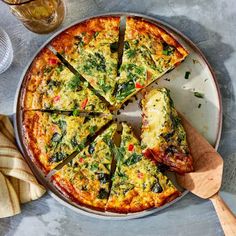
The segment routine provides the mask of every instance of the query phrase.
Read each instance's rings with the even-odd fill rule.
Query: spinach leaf
[[[74,149],[77,145],[78,145],[77,140],[75,135],[71,140],[71,144]]]
[[[65,153],[61,152],[57,152],[53,154],[51,158],[50,156],[49,162],[59,162],[65,159],[67,155]]]
[[[51,139],[52,142],[57,142],[61,141],[62,136],[58,133],[56,133],[58,132],[54,133]]]
[[[68,84],[68,88],[72,90],[73,91],[78,91],[82,90],[82,87],[80,86],[81,82],[81,80],[80,76],[76,75],[75,75]]]
[[[152,186],[151,189],[151,191],[155,193],[159,193],[163,192],[163,189],[160,184],[158,179],[156,179],[156,180]]]
[[[126,54],[129,59],[134,58],[137,52],[138,51],[134,49],[130,49],[126,51]]]
[[[98,170],[98,163],[93,163],[90,167],[91,172],[92,171],[94,171]]]
[[[59,120],[58,123],[59,127],[62,131],[63,135],[67,134],[66,133],[67,124],[66,121],[62,120]]]
[[[128,159],[124,161],[124,164],[128,166],[130,166],[138,162],[142,159],[142,155],[136,154],[138,153],[133,153]]]
[[[115,93],[117,94],[115,95],[118,100],[122,100],[124,99],[133,92],[135,91],[135,84],[133,80],[131,80],[127,82],[122,84],[118,84],[116,88],[114,89],[116,89]]]
[[[107,189],[101,188],[99,191],[98,198],[101,199],[107,199],[109,194],[106,190]]]
[[[110,175],[108,174],[102,173],[98,173],[97,177],[98,175],[98,180],[99,180],[101,184],[105,184],[105,183],[109,182],[110,178]]]
[[[96,134],[95,133],[97,129],[97,125],[96,125],[89,127],[90,135]]]
[[[113,53],[117,52],[118,48],[118,42],[114,42],[110,44],[110,49],[111,53]]]
[[[128,41],[124,41],[124,49],[127,50],[130,48],[130,45]]]
[[[91,154],[95,151],[94,145],[92,144],[90,144],[88,148],[88,153]]]
[[[161,44],[163,45],[163,49],[162,54],[168,56],[169,56],[174,53],[175,49],[175,48],[171,46],[164,42]]]

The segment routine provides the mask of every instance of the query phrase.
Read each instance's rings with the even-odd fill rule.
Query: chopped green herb
[[[93,36],[95,39],[99,34],[99,32],[95,32]]]
[[[163,49],[162,54],[168,56],[172,54],[173,54],[173,53],[175,49],[175,48],[171,46],[164,42],[163,45]]]
[[[198,106],[198,108],[201,108],[201,105],[203,104],[199,103]]]
[[[135,85],[133,80],[131,80],[125,83],[121,84],[120,83],[117,87],[116,93],[116,97],[118,100],[122,100],[124,99],[133,92],[135,91]]]
[[[73,111],[73,116],[78,116],[80,112],[78,112],[80,111],[76,109],[74,110]]]
[[[187,79],[189,79],[189,77],[191,73],[190,71],[186,71],[185,76],[184,78]]]
[[[194,92],[194,96],[200,98],[204,98],[204,94],[199,92]]]
[[[61,62],[58,66],[57,68],[56,66],[56,70],[59,75],[61,71],[62,72],[64,68],[64,66]]]
[[[86,88],[89,86],[89,83],[86,81],[83,83]]]
[[[139,155],[135,153],[134,153],[123,163],[128,166],[129,166],[134,164],[138,162],[142,159],[142,155]]]
[[[90,167],[91,172],[92,171],[96,171],[98,168],[98,163],[93,163]]]
[[[126,54],[129,59],[133,58],[134,57],[135,57],[137,51],[135,50],[137,49],[130,49],[126,51]]]
[[[45,69],[44,67],[43,73],[44,71],[44,75],[45,75],[51,72],[52,71],[52,67],[46,67]]]
[[[97,129],[97,126],[95,125],[90,127],[89,126],[89,130],[91,134],[92,135],[93,135]]]
[[[80,88],[81,80],[80,76],[76,75],[75,76],[74,75],[68,84],[68,88],[69,88],[74,91],[78,91],[78,89],[81,90],[82,88],[81,86]]]

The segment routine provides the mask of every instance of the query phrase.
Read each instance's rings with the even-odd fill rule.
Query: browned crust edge
[[[119,213],[126,213],[124,214],[140,212],[146,210],[148,210],[154,207],[160,207],[172,201],[176,198],[180,196],[181,194],[176,188],[176,191],[172,193],[172,194],[165,198],[163,200],[160,204],[155,206],[156,205],[145,206],[129,208],[128,210],[123,207],[108,207],[107,206],[106,211],[110,212]]]
[[[59,181],[57,180],[55,176],[52,176],[51,179],[51,181],[56,188],[65,196],[75,203],[76,204],[80,206],[87,207],[90,209],[99,211],[104,212],[105,212],[105,207],[103,208],[99,207],[95,207],[84,203],[73,196],[73,194],[68,191],[65,187],[61,185]]]
[[[23,122],[22,120],[23,125],[22,129],[24,134],[23,141],[24,144],[26,148],[28,155],[33,162],[40,170],[42,170],[45,175],[49,173],[49,171],[51,170],[41,163],[38,157],[39,156],[38,154],[39,150],[37,149],[36,142],[34,142],[35,138],[32,133],[32,131],[30,127],[28,127],[34,124],[35,124],[36,120],[37,117],[33,116],[28,116],[25,114],[31,111],[25,111],[27,112],[22,112],[23,114]],[[32,123],[28,124],[30,119]],[[32,120],[33,118],[33,122]]]
[[[175,162],[170,160],[170,157],[166,156],[164,152],[160,152],[158,148],[159,147],[155,147],[151,149],[149,148],[143,151],[143,154],[148,158],[154,158],[157,162],[162,163],[166,165],[171,169],[169,170],[176,172],[180,174],[191,172],[194,170],[193,165],[193,159],[191,155],[187,155],[183,153],[175,153],[174,156]],[[177,156],[180,154],[182,159],[181,159]]]
[[[175,47],[182,56],[182,61],[189,53],[185,47],[184,49],[184,46],[180,44],[176,38],[172,35],[171,35],[165,30],[160,26],[157,26],[156,24],[149,22],[151,21],[146,20],[141,17],[135,16],[129,16],[128,15],[127,20],[134,20],[140,23],[144,23],[154,32],[155,32],[161,36],[164,41],[170,45]]]

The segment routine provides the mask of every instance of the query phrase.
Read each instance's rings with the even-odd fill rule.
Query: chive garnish
[[[204,98],[204,94],[199,92],[194,92],[194,96],[200,98]]]
[[[184,78],[187,79],[189,79],[189,77],[191,73],[190,71],[186,71],[185,76]]]

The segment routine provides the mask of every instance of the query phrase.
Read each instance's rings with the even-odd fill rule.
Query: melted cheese
[[[160,135],[166,132],[171,131],[170,120],[171,109],[170,104],[170,99],[167,94],[167,90],[165,89],[154,89],[152,90],[146,94],[145,99],[142,100],[143,112],[144,116],[144,120],[142,128],[142,144],[146,145],[150,148],[151,148],[155,147],[159,142],[160,144],[162,140]]]

